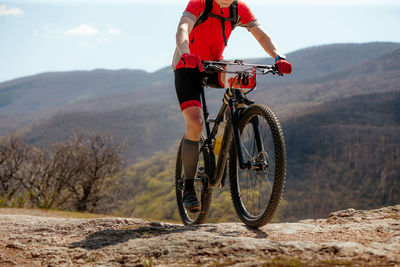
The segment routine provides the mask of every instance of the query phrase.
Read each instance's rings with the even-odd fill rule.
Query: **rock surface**
[[[352,209],[331,213],[327,219],[306,220],[295,223],[271,223],[257,230],[251,229],[239,223],[206,224],[194,227],[187,227],[176,224],[150,222],[137,219],[117,218],[77,219],[19,214],[18,210],[0,209],[0,266],[172,266],[332,266],[400,266],[400,205],[368,211],[359,211]]]

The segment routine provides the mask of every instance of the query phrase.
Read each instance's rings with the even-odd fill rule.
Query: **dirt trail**
[[[165,223],[154,223],[138,219],[114,218],[76,219],[58,217],[45,217],[37,212],[33,214],[26,210],[0,209],[0,266],[178,266],[338,266],[400,266],[400,205],[368,211],[358,211],[351,209],[332,213],[327,219],[301,221],[296,223],[285,223],[269,224],[258,230],[250,229],[239,223],[207,224],[195,227],[186,227],[181,225]]]

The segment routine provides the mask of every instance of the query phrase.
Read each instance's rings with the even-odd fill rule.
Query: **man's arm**
[[[194,26],[195,22],[188,17],[184,16],[183,15],[178,26],[178,31],[177,29],[176,37],[177,49],[180,54],[180,58],[179,62],[176,66],[176,68],[199,68],[199,71],[203,72],[204,70],[200,57],[196,55],[190,53],[189,44],[189,35],[192,30]],[[178,64],[182,63],[182,65]]]
[[[186,53],[190,54],[189,43],[189,35],[192,30],[194,26],[195,22],[188,17],[184,16],[183,15],[179,23],[176,35],[176,40],[177,48],[181,55],[185,54]]]
[[[274,59],[275,59],[275,65],[280,73],[286,74],[290,74],[292,71],[292,65],[288,62],[285,59],[280,53],[268,34],[258,25],[256,25],[251,28],[250,27],[250,31],[253,35],[258,41],[267,53]]]
[[[273,42],[270,36],[263,30],[261,26],[257,25],[256,25],[251,28],[250,27],[250,31],[264,49],[274,60],[280,53],[278,49]]]

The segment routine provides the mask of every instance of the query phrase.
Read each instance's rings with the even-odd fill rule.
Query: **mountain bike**
[[[256,75],[275,74],[282,75],[276,69],[274,65],[265,65],[247,64],[239,60],[233,62],[217,61],[204,61],[203,65],[206,74],[202,85],[201,98],[206,132],[201,135],[198,166],[195,178],[195,190],[201,204],[201,210],[196,213],[188,212],[184,207],[182,202],[184,187],[184,179],[181,155],[183,137],[180,142],[176,160],[175,179],[176,198],[180,216],[185,225],[201,224],[205,222],[210,210],[213,189],[224,186],[227,173],[229,174],[230,191],[235,211],[241,221],[250,227],[257,228],[266,224],[271,220],[277,209],[283,193],[286,171],[286,151],[283,133],[277,118],[268,106],[256,103],[247,96],[256,88]],[[209,114],[204,93],[204,88],[207,84],[207,75],[218,73],[226,91],[223,98],[223,102],[216,118],[209,118]],[[219,127],[225,124],[222,135]],[[222,140],[218,140],[217,135],[223,136]]]

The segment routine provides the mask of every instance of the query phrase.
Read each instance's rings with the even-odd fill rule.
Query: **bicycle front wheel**
[[[194,213],[188,212],[184,207],[183,202],[184,182],[184,178],[182,160],[182,149],[183,137],[180,142],[176,161],[175,178],[175,184],[177,203],[180,216],[182,221],[184,225],[189,225],[200,224],[204,223],[208,216],[212,199],[212,188],[208,187],[209,182],[208,178],[209,172],[209,154],[206,147],[203,151],[199,151],[199,157],[196,176],[195,179],[195,185],[196,195],[200,198],[201,208],[200,212]],[[201,147],[205,139],[202,134],[200,142]]]
[[[241,221],[250,227],[257,228],[267,224],[272,218],[276,211],[283,193],[286,171],[286,151],[284,137],[279,122],[271,110],[266,105],[250,105],[241,115],[239,121],[239,126],[242,152],[244,161],[251,163],[248,168],[241,169],[239,165],[237,151],[234,143],[232,144],[230,152],[229,170],[230,186],[231,194],[234,207]]]

